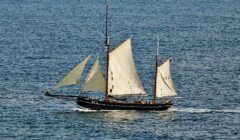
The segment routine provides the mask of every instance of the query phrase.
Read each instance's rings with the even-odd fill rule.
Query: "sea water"
[[[104,49],[104,0],[24,0],[0,0],[0,7],[0,139],[175,139],[240,139],[240,12],[240,0],[234,0],[124,0],[109,0],[109,32],[112,49],[122,41],[132,36],[132,41],[134,57],[140,78],[146,91],[149,96],[145,100],[152,98],[154,78],[154,59],[156,51],[157,35],[160,39],[160,58],[161,62],[172,56],[172,77],[179,95],[175,100],[173,107],[166,111],[157,112],[121,111],[97,111],[81,108],[74,102],[54,99],[44,96],[43,93],[58,81],[72,68],[89,54],[95,53],[84,72],[80,85],[62,88],[59,92],[63,92],[67,94],[79,94],[82,83],[95,59],[99,56],[103,65],[105,57]]]

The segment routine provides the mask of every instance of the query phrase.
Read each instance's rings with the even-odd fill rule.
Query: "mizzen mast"
[[[108,0],[105,0],[106,12],[105,23],[106,21],[105,25],[106,23],[105,28],[105,44],[107,57],[106,62],[106,83],[105,96],[105,100],[108,100],[108,79],[109,63],[109,57],[110,47],[108,33]]]
[[[159,50],[158,52],[159,44],[159,35],[158,38],[156,49],[156,54],[155,58],[156,56],[155,60],[156,58],[155,62],[156,60],[155,65],[155,82],[153,94],[153,102],[155,102],[157,97],[156,93],[157,87],[157,73],[159,62],[158,63],[159,59]]]

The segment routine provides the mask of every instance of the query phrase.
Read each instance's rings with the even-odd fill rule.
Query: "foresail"
[[[173,96],[177,95],[167,84],[164,80],[161,73],[159,69],[158,69],[157,73],[157,77],[156,90],[156,97],[159,98],[164,97]]]
[[[131,43],[131,38],[129,38],[113,50],[109,55],[109,61],[108,82],[108,91],[109,95],[116,96],[133,95],[137,95],[141,94],[145,95],[146,94],[143,87],[137,72],[132,52]]]
[[[171,73],[170,69],[171,59],[166,60],[163,64],[161,64],[158,68],[159,72],[160,71],[163,78],[166,83],[175,93],[176,95],[177,93],[175,89],[175,86],[174,85],[171,77]]]
[[[97,59],[94,64],[86,79],[84,84],[82,88],[82,91],[85,92],[93,91],[98,92],[96,91],[101,91],[105,92],[105,85],[106,83],[102,73],[101,66],[99,62],[99,59]]]
[[[91,56],[92,55],[88,55],[83,61],[72,69],[66,76],[53,87],[53,89],[59,88],[63,86],[68,85],[79,84],[80,79],[84,68],[86,64],[89,60]]]

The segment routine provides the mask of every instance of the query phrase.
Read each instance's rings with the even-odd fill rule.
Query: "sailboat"
[[[122,97],[128,98],[135,97],[143,97],[147,95],[145,91],[139,76],[136,68],[132,51],[131,38],[127,39],[110,51],[110,46],[108,34],[108,4],[106,1],[106,28],[105,37],[106,57],[107,55],[106,61],[105,78],[104,78],[99,58],[96,59],[91,69],[86,78],[82,88],[82,93],[95,92],[106,92],[103,100],[91,98],[86,96],[78,95],[80,96],[70,95],[56,95],[52,94],[52,90],[68,85],[75,85],[80,83],[80,79],[86,65],[90,59],[92,55],[88,55],[83,61],[76,66],[61,80],[45,93],[46,96],[57,97],[64,97],[68,98],[75,97],[77,104],[83,107],[96,110],[165,110],[171,107],[173,103],[169,98],[177,95],[177,93],[171,77],[170,69],[171,59],[167,60],[160,65],[159,66],[158,49],[156,55],[155,78],[155,83],[154,88],[153,97],[152,101],[144,101],[143,98],[140,100],[126,101],[128,100],[117,100]]]

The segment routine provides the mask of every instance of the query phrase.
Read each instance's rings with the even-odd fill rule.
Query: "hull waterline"
[[[153,104],[147,103],[142,104],[138,103],[134,103],[120,102],[100,101],[92,99],[80,97],[78,97],[76,103],[81,106],[85,108],[88,108],[94,110],[135,110],[152,111],[156,110],[154,111],[166,110],[172,106],[172,103],[166,103],[162,104],[158,103]]]

